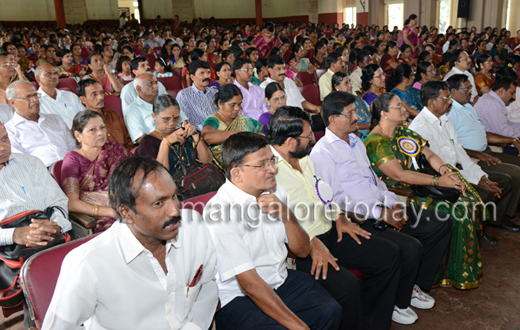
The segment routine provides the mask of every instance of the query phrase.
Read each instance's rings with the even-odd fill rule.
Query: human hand
[[[176,130],[175,131],[166,137],[166,138],[170,144],[180,143],[182,145],[184,144],[186,136],[186,130],[181,128]]]
[[[478,184],[478,185],[489,189],[493,192],[495,197],[497,198],[501,198],[501,194],[503,190],[504,189],[499,188],[498,183],[494,182],[490,180],[484,176],[483,175]]]
[[[337,243],[342,241],[343,237],[343,233],[348,233],[359,245],[361,242],[357,236],[358,235],[363,237],[366,239],[370,239],[371,233],[364,230],[355,224],[347,220],[346,219],[344,214],[340,214],[336,220],[336,226],[338,237]]]
[[[316,280],[318,280],[321,272],[323,280],[326,280],[328,271],[328,263],[337,271],[341,270],[340,269],[336,262],[338,259],[331,255],[328,249],[318,238],[315,237],[311,240],[310,247],[311,245],[310,254],[312,260],[311,275],[314,275]]]
[[[286,205],[282,202],[280,200],[276,195],[272,194],[262,194],[257,198],[257,202],[261,211],[264,213],[268,213],[274,217],[284,220],[289,220],[288,213],[288,209]]]
[[[405,226],[408,219],[408,217],[401,206],[397,204],[395,205],[394,205],[392,209],[386,209],[386,208],[382,210],[381,217],[382,218],[384,222],[393,227],[399,231]]]
[[[491,155],[483,153],[481,153],[481,152],[477,154],[477,158],[482,161],[484,161],[486,162],[488,166],[499,164],[501,163],[501,160]]]
[[[187,137],[191,136],[196,132],[196,128],[186,120],[181,123],[181,127],[186,131],[185,137]]]
[[[439,177],[439,186],[452,188],[456,189],[462,193],[464,195],[465,195],[465,191],[466,189],[465,184],[461,181],[456,172],[448,171],[446,171],[443,175]]]
[[[61,228],[55,222],[44,219],[31,219],[31,223],[29,226],[15,229],[13,236],[13,242],[20,245],[24,245],[28,247],[41,246],[45,246],[56,237],[60,234]]]

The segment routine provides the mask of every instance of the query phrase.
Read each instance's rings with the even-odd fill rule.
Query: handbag
[[[460,196],[460,192],[453,188],[436,186],[422,185],[411,185],[411,189],[413,190],[414,194],[421,197],[430,198],[437,200],[444,200],[450,203],[455,203]],[[419,168],[419,172],[430,175],[434,175],[440,176],[440,174],[432,168],[425,155],[421,152],[417,157],[417,160]]]
[[[23,302],[24,296],[19,281],[19,274],[24,262],[33,255],[48,248],[70,241],[72,237],[67,233],[58,236],[44,246],[28,247],[21,245],[15,244],[0,246],[0,292],[2,293],[0,299],[0,307],[5,308],[11,308],[19,306]],[[37,210],[33,210],[22,212],[0,221],[1,228],[20,228],[29,226],[32,223],[30,219],[50,219],[55,210],[59,210],[66,217],[65,211],[60,207],[56,206],[50,206],[43,211]]]
[[[187,165],[182,161],[182,157],[178,157],[178,161],[175,165],[175,172],[172,177],[177,187],[177,191],[181,198],[179,199],[184,200],[199,196],[207,193],[217,191],[225,182],[225,178],[221,171],[213,164],[208,164],[200,165],[196,163],[192,165]],[[200,138],[194,148],[195,152],[201,139]],[[176,151],[172,145],[171,147],[172,150]],[[181,147],[185,148],[183,144]]]

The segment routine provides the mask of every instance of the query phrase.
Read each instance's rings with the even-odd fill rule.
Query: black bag
[[[212,164],[186,166],[181,160],[175,166],[176,171],[172,176],[176,184],[178,192],[181,196],[181,200],[185,200],[211,192],[217,191],[225,182],[225,176]]]
[[[411,185],[411,189],[413,190],[414,194],[421,197],[430,198],[437,200],[443,200],[447,201],[451,203],[455,203],[460,196],[460,192],[454,188],[442,187],[438,186],[420,185]],[[422,152],[418,155],[417,160],[421,173],[432,175],[436,175],[440,176],[440,174],[432,168],[425,155]]]
[[[18,306],[22,303],[24,298],[19,281],[19,276],[23,263],[31,256],[41,251],[60,244],[71,241],[71,236],[67,233],[58,236],[53,240],[44,246],[31,247],[15,244],[0,246],[0,291],[2,294],[0,300],[0,307],[7,308],[12,308]],[[2,220],[0,223],[1,228],[20,228],[28,226],[32,223],[30,219],[50,219],[56,208],[65,216],[64,210],[59,207],[49,207],[43,211],[36,210],[26,211]]]

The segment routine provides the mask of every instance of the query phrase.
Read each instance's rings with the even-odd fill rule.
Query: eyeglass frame
[[[13,97],[12,99],[24,100],[25,101],[30,102],[31,99],[37,98],[39,100],[43,95],[39,93],[35,93],[35,94],[28,95],[24,97]]]
[[[271,166],[276,169],[276,165],[277,165],[279,161],[277,156],[274,156],[270,159],[264,160],[259,164],[255,165],[243,164],[237,165],[237,167],[243,166],[260,169],[260,170],[265,171],[268,169],[268,166]]]

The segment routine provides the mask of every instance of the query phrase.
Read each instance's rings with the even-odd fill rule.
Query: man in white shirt
[[[450,97],[449,87],[446,82],[436,81],[430,81],[422,86],[421,93],[422,101],[425,106],[418,116],[416,116],[410,125],[410,129],[418,133],[429,142],[429,148],[446,163],[455,166],[460,165],[459,169],[464,178],[474,187],[485,202],[496,202],[496,212],[490,211],[493,222],[503,218],[512,196],[512,180],[509,175],[491,170],[483,171],[481,167],[471,160],[458,139],[457,133],[452,122],[446,114],[451,110],[453,101]],[[483,238],[485,243],[490,237]]]
[[[268,140],[264,136],[247,132],[241,132],[230,137],[222,144],[223,165],[228,179],[204,208],[204,219],[213,239],[217,255],[217,281],[222,308],[214,316],[219,329],[338,329],[341,318],[341,306],[309,275],[302,272],[287,269],[286,260],[288,250],[297,257],[305,257],[310,253],[309,237],[298,222],[291,210],[287,196],[283,188],[275,182],[276,159],[270,149]]]
[[[138,93],[134,84],[134,81],[132,81],[125,85],[121,91],[121,95],[120,95],[122,106],[123,115],[127,115],[129,105],[136,99],[138,98]],[[133,77],[136,77],[143,73],[152,73],[148,61],[145,57],[135,57],[130,63],[131,70]],[[158,95],[162,95],[167,94],[166,90],[164,86],[161,82],[157,82],[158,88]]]
[[[443,53],[446,53],[448,51],[451,40],[455,39],[456,37],[457,36],[453,33],[448,33],[446,36],[446,41],[443,45],[442,47]]]
[[[80,111],[84,110],[84,107],[75,93],[77,91],[61,91],[56,88],[59,82],[59,74],[57,70],[53,65],[46,63],[38,66],[35,71],[35,80],[39,83],[40,87],[37,92],[40,94],[40,112],[44,114],[57,114],[62,118],[69,129],[71,129],[74,116]]]
[[[0,122],[4,124],[11,120],[15,112],[15,110],[11,105],[5,104],[0,104]]]
[[[111,175],[109,186],[109,196],[111,204],[120,219],[105,232],[70,252],[64,259],[54,294],[43,323],[42,329],[83,329],[82,323],[88,329],[209,329],[218,300],[218,293],[215,278],[216,255],[211,238],[198,213],[191,210],[180,210],[174,182],[167,170],[157,161],[144,157],[132,157],[121,163]]]
[[[358,51],[356,58],[358,65],[355,69],[350,76],[352,84],[352,90],[360,97],[362,97],[362,82],[361,78],[362,74],[362,69],[366,67],[369,64],[371,64],[371,57],[369,51]]]
[[[55,114],[40,114],[39,97],[33,85],[27,81],[15,81],[8,86],[6,90],[6,94],[9,104],[15,108],[16,112],[13,117],[5,126],[10,138],[13,152],[28,154],[38,157],[47,167],[60,160],[70,151],[77,150],[76,141],[61,117]]]
[[[445,75],[444,82],[450,77],[455,74],[463,74],[467,76],[471,84],[471,98],[470,100],[473,106],[477,102],[479,97],[476,88],[473,75],[468,71],[471,67],[471,58],[464,50],[458,49],[453,52],[449,60],[452,70]]]

